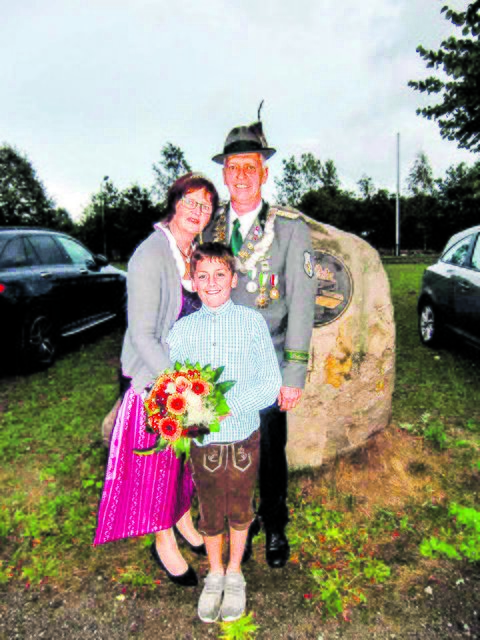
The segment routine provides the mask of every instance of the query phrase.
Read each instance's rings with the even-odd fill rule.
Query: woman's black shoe
[[[171,574],[165,566],[162,561],[158,553],[155,542],[153,542],[150,548],[151,554],[153,558],[156,563],[167,575],[170,581],[177,585],[182,586],[196,586],[198,583],[198,578],[196,573],[192,567],[189,565],[187,571],[182,574],[178,575]]]
[[[174,527],[174,531],[180,536],[190,549],[192,552],[200,556],[206,556],[207,554],[206,548],[204,543],[200,545],[196,546],[191,544],[181,533],[175,525]]]

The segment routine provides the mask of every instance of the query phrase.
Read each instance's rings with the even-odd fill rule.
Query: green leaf
[[[134,449],[134,452],[136,455],[145,456],[154,454],[158,450],[155,446],[147,449]]]
[[[225,367],[223,366],[216,368],[213,373],[212,381],[215,383],[217,382],[223,372]]]
[[[224,394],[232,388],[236,383],[236,381],[230,381],[232,380],[228,381],[224,381],[218,384],[217,387],[217,391],[223,394]]]
[[[228,414],[229,412],[230,414],[230,409],[228,404],[224,398],[223,397],[217,402],[216,406],[216,410],[219,416],[223,416]]]
[[[259,629],[258,625],[256,625],[253,619],[253,614],[250,612],[249,614],[245,615],[233,622],[221,622],[220,627],[223,634],[219,636],[220,640],[253,640]]]
[[[209,428],[212,433],[220,431],[220,423],[218,419],[215,419],[211,424],[210,422]]]
[[[141,456],[151,455],[156,452],[165,449],[168,444],[167,442],[162,440],[158,434],[155,444],[153,446],[146,449],[134,449],[134,453]]]

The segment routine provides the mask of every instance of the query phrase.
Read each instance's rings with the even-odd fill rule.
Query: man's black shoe
[[[242,564],[247,563],[250,559],[252,554],[252,550],[253,538],[260,532],[261,526],[259,521],[256,517],[252,522],[249,528],[247,539],[242,559]]]
[[[266,558],[268,565],[272,568],[281,568],[285,566],[290,554],[289,544],[285,534],[285,531],[281,529],[274,529],[266,532]]]

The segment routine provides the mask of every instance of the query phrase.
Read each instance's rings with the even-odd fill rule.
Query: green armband
[[[309,357],[309,351],[285,350],[284,353],[284,357],[285,361],[289,362],[293,362],[308,363]]]

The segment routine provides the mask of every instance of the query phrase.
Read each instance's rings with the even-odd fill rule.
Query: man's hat
[[[277,150],[269,147],[267,141],[264,135],[261,120],[247,126],[238,126],[231,130],[225,141],[223,152],[214,156],[212,160],[219,164],[223,164],[225,158],[231,155],[249,153],[260,153],[266,159],[270,158]]]

